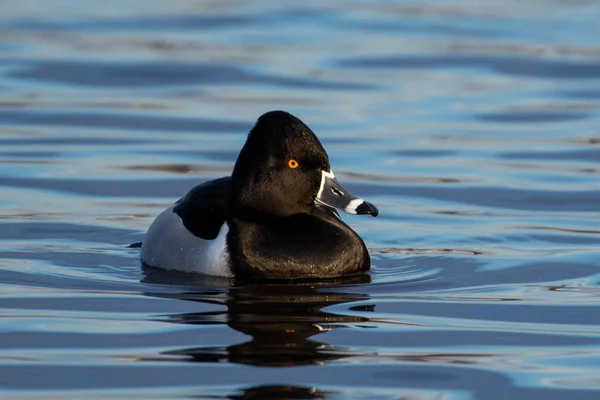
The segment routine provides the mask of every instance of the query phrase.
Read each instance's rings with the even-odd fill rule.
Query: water
[[[581,399],[600,397],[600,213],[600,9],[595,1],[510,0],[505,2],[451,1],[309,1],[285,5],[275,1],[108,1],[100,2],[3,0],[0,21],[0,347],[0,398],[168,398]],[[367,279],[314,285],[231,287],[227,282],[140,269],[137,250],[125,247],[141,238],[154,217],[196,183],[228,174],[255,118],[271,109],[286,109],[306,121],[323,141],[337,176],[354,193],[378,205],[380,217],[344,217],[364,238],[374,257],[373,273]]]

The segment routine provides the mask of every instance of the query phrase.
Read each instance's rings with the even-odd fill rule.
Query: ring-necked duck
[[[328,156],[315,134],[299,119],[284,111],[272,111],[261,116],[251,131],[238,157],[232,175],[201,184],[193,188],[181,199],[160,214],[149,228],[142,245],[141,259],[146,265],[168,269],[226,277],[290,279],[335,277],[369,270],[371,265],[369,253],[363,241],[339,216],[335,208],[351,214],[378,214],[377,207],[363,200],[353,197],[335,178],[330,166]]]

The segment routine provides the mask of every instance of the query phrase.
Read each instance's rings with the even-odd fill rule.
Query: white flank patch
[[[226,238],[228,231],[228,227],[226,223],[220,228],[217,238],[210,240],[200,239],[186,229],[181,219],[173,210],[173,205],[160,214],[150,227],[143,241],[141,253],[141,261],[148,265],[165,269],[199,273],[216,276],[229,277],[233,275],[229,266],[229,258],[226,246]]]

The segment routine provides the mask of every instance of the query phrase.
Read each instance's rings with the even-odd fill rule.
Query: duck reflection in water
[[[185,300],[226,305],[227,311],[178,314],[170,315],[171,321],[175,323],[204,325],[226,323],[229,327],[252,337],[250,341],[225,347],[212,346],[189,348],[161,353],[170,356],[184,356],[186,360],[197,362],[226,362],[260,366],[291,366],[317,364],[353,356],[352,352],[345,349],[337,349],[329,344],[313,340],[315,335],[346,326],[366,323],[370,320],[362,316],[345,315],[323,311],[325,307],[351,302],[369,300],[367,295],[353,291],[350,285],[369,282],[371,277],[367,274],[320,282],[270,283],[218,288],[214,286],[214,277],[210,282],[198,277],[199,282],[190,282],[190,275],[146,268],[143,282],[183,284],[189,287],[190,283],[201,284],[210,290],[172,294],[147,293],[151,296],[170,297]],[[171,276],[165,278],[165,272]]]
[[[309,387],[282,385],[272,385],[270,386],[258,386],[245,388],[240,394],[238,394],[227,397],[233,400],[252,400],[275,399],[325,399],[330,395],[336,394],[331,392]]]

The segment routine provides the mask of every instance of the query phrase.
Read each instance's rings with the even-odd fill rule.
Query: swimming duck
[[[151,225],[142,243],[141,260],[146,265],[160,268],[218,276],[254,279],[308,279],[329,278],[368,271],[371,266],[370,255],[362,239],[342,221],[336,209],[351,214],[369,214],[377,217],[378,211],[374,205],[351,195],[336,179],[331,169],[327,153],[313,131],[298,118],[284,111],[272,111],[262,115],[250,132],[236,162],[231,176],[209,181],[192,188],[186,195],[160,214]]]

